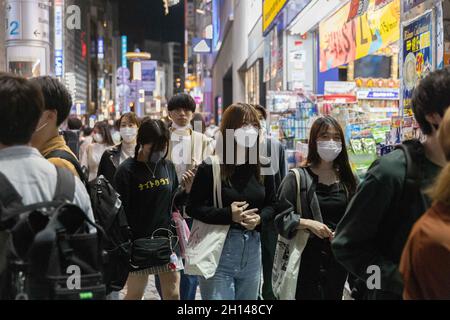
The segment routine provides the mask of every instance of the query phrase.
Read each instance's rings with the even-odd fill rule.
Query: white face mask
[[[130,143],[134,141],[135,141],[137,134],[137,128],[123,127],[125,128],[120,128],[120,135],[125,143]]]
[[[94,135],[94,138],[95,142],[99,143],[103,143],[104,140],[102,135],[98,133]]]
[[[318,141],[317,143],[318,153],[319,155],[322,159],[323,160],[327,162],[333,162],[339,155],[342,151],[342,143],[331,140],[329,141]]]
[[[250,125],[237,129],[235,132],[235,139],[237,144],[243,147],[250,148],[254,146],[257,141],[258,135],[258,129]]]

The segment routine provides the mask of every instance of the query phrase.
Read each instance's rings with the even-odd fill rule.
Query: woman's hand
[[[318,237],[321,239],[330,238],[330,241],[333,237],[333,232],[324,224],[320,222],[314,220],[306,219],[300,219],[298,229],[306,229],[313,233]]]
[[[243,213],[249,205],[248,203],[244,201],[245,202],[233,202],[231,205],[232,217],[232,221],[236,223],[241,223],[244,217],[243,218]]]
[[[195,176],[195,172],[191,171],[193,170],[189,170],[185,172],[182,177],[182,181],[181,185],[188,194],[190,193]]]
[[[258,210],[259,209],[253,209],[243,212],[244,218],[244,219],[241,224],[243,226],[248,230],[254,230],[261,222],[261,218],[259,214],[257,214]]]

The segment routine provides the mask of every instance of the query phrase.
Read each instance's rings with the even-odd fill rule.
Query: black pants
[[[347,276],[347,272],[336,260],[331,250],[330,240],[326,239],[323,240],[315,237],[309,239],[307,244],[302,254],[299,276],[297,283],[296,300],[342,300],[343,290]]]

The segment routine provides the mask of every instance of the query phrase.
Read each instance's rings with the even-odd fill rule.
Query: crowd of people
[[[408,141],[374,162],[361,182],[352,170],[343,129],[333,117],[323,116],[314,121],[310,133],[307,159],[300,167],[288,171],[284,146],[267,131],[267,111],[263,106],[237,102],[225,109],[219,127],[213,122],[207,127],[201,114],[196,114],[196,103],[189,94],[176,94],[168,103],[169,121],[138,117],[132,112],[123,114],[117,122],[99,121],[91,129],[75,116],[69,115],[72,103],[70,94],[62,83],[51,77],[26,79],[6,73],[0,74],[0,236],[0,287],[4,291],[9,260],[18,240],[13,224],[5,222],[12,208],[53,201],[60,187],[59,171],[70,172],[75,182],[71,203],[81,209],[91,223],[89,232],[101,235],[109,230],[102,225],[89,186],[105,179],[119,195],[129,232],[130,248],[125,265],[126,284],[107,291],[104,297],[118,301],[120,289],[124,290],[126,300],[142,300],[150,276],[154,276],[162,300],[195,300],[198,287],[203,300],[263,300],[285,299],[308,300],[342,300],[344,288],[350,288],[353,299],[450,299],[450,129],[450,71],[445,69],[430,73],[415,89],[412,101],[414,115],[426,139],[422,141]],[[20,195],[21,203],[12,202],[11,193]],[[181,214],[182,219],[176,222],[174,212]],[[30,208],[30,219],[35,216]]]

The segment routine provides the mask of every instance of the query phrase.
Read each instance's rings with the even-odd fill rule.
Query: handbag
[[[228,225],[219,225],[207,224],[195,219],[194,219],[188,244],[186,250],[186,257],[185,274],[202,276],[206,279],[213,277],[219,263],[223,248],[230,226]],[[217,156],[210,156],[213,172],[213,200],[215,208],[222,208],[221,185],[221,179],[219,159]]]
[[[186,221],[178,210],[177,209],[172,212],[172,219],[175,225],[175,229],[179,240],[179,244],[180,254],[182,258],[186,258],[186,249],[190,236],[190,230],[186,222]]]
[[[272,284],[274,295],[280,300],[295,300],[297,285],[302,253],[308,241],[310,233],[306,230],[297,230],[296,235],[291,239],[286,239],[279,234],[274,257],[274,263],[272,273]],[[300,198],[300,192],[301,188],[300,179],[300,174],[298,170],[290,170],[295,174],[297,185],[297,204],[296,202],[297,213],[302,217]]]
[[[133,270],[140,270],[158,266],[166,265],[170,263],[170,258],[174,251],[173,250],[172,239],[176,238],[170,230],[166,229],[156,229],[150,238],[140,238],[133,241],[130,265]],[[167,231],[168,236],[158,236],[154,235],[159,231]]]

